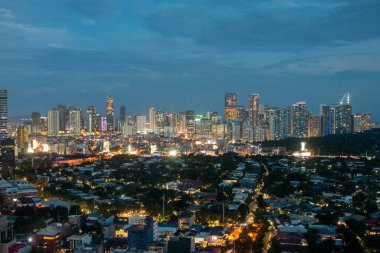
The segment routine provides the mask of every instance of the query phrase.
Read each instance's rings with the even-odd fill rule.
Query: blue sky
[[[36,110],[44,113],[57,104],[67,104],[85,108],[93,103],[99,112],[105,112],[105,100],[108,93],[114,96],[116,106],[125,105],[129,114],[147,113],[148,108],[152,106],[173,111],[193,109],[200,113],[209,110],[222,110],[224,93],[233,91],[239,95],[239,104],[246,105],[249,93],[261,93],[261,103],[284,107],[299,101],[306,101],[313,112],[317,112],[320,103],[337,103],[346,91],[351,93],[354,112],[371,112],[379,121],[380,105],[380,2],[376,0],[320,0],[316,1],[300,0],[255,1],[225,0],[157,1],[89,0],[28,0],[0,0],[0,87],[9,90],[9,105],[11,114],[24,115]]]

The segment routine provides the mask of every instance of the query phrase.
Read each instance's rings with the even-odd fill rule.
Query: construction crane
[[[341,100],[340,101],[340,105],[343,105],[346,100],[346,104],[349,105],[350,103],[350,93],[345,93]]]

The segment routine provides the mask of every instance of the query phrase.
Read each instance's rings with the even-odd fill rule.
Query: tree
[[[50,213],[52,218],[56,221],[63,221],[68,219],[68,209],[66,207],[58,206],[54,208],[53,208]]]
[[[305,236],[309,246],[310,253],[314,253],[317,252],[317,246],[320,240],[320,237],[317,230],[313,229],[309,229],[306,235],[307,236]]]
[[[80,215],[81,213],[81,209],[79,205],[72,205],[70,208],[69,214],[72,215]]]

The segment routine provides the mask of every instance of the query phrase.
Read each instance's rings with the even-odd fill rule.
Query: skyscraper
[[[267,122],[268,126],[268,134],[266,134],[266,139],[271,140],[275,140],[276,138],[276,121],[278,110],[278,108],[268,107],[266,110],[265,121]]]
[[[342,104],[335,106],[335,133],[337,134],[341,134],[352,133],[353,131],[353,125],[352,108],[350,104]]]
[[[78,109],[71,109],[69,112],[69,119],[70,131],[70,135],[80,135],[81,133],[81,111]]]
[[[249,97],[249,106],[248,110],[249,116],[249,120],[250,120],[252,125],[252,129],[255,131],[260,127],[259,122],[259,109],[260,105],[259,98],[259,94],[251,94]]]
[[[6,138],[4,139],[0,139],[0,159],[1,173],[1,177],[4,179],[11,180],[15,179],[15,140],[10,138]]]
[[[308,137],[316,137],[321,136],[321,116],[318,116],[310,115],[308,119]]]
[[[190,110],[187,110],[185,113],[185,123],[186,133],[188,137],[191,137],[195,132],[195,115],[194,111]]]
[[[108,132],[113,132],[115,130],[114,125],[114,103],[113,99],[111,95],[110,94],[107,98],[106,103],[106,110],[107,124],[107,128]]]
[[[156,130],[156,109],[153,107],[152,106],[149,110],[149,118],[150,130],[152,131]]]
[[[321,105],[320,106],[320,129],[320,134],[323,136],[328,135],[333,133],[333,124],[334,126],[332,111],[330,107],[330,106],[323,104]]]
[[[307,107],[306,102],[299,102],[295,104],[294,104],[292,108],[293,130],[292,132],[294,137],[307,137],[308,125],[308,121],[309,113]]]
[[[136,129],[137,133],[141,134],[145,134],[146,132],[146,116],[144,115],[137,115],[136,118]]]
[[[24,127],[23,125],[19,125],[17,129],[17,146],[18,152],[23,153],[24,153],[25,149],[25,148],[27,145],[25,138],[25,134]]]
[[[93,133],[97,131],[97,120],[95,108],[92,104],[91,106],[88,107],[87,112],[87,132],[90,134],[95,134]]]
[[[32,133],[35,134],[39,134],[41,130],[41,114],[38,112],[32,112]]]
[[[8,113],[8,103],[7,90],[0,90],[0,139],[3,138],[7,138],[8,134],[7,133]]]
[[[120,109],[119,122],[120,120],[121,124],[122,126],[126,121],[126,110],[125,106],[121,106]]]
[[[51,136],[58,136],[60,132],[60,113],[58,110],[54,109],[48,112],[48,135]]]
[[[277,112],[276,117],[276,121],[275,126],[276,124],[276,131],[275,129],[276,134],[275,138],[278,139],[283,139],[288,137],[290,133],[291,123],[291,108],[285,108],[283,109],[279,109]]]
[[[237,119],[238,117],[239,111],[238,113],[237,99],[238,99],[236,94],[234,93],[226,93],[225,96],[225,110],[224,117],[225,115],[225,120],[233,119]]]

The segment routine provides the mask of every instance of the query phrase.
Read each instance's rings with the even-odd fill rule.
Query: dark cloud
[[[210,109],[222,112],[224,92],[235,91],[239,96],[239,104],[247,104],[249,93],[260,92],[264,104],[288,106],[299,100],[306,100],[313,111],[317,111],[318,103],[336,103],[344,92],[351,92],[355,111],[380,112],[380,106],[373,94],[380,93],[380,25],[380,4],[374,0],[363,1],[333,0],[310,1],[306,0],[266,1],[219,0],[203,1],[199,0],[177,1],[66,0],[50,1],[36,0],[32,2],[14,0],[1,3],[0,12],[0,85],[10,90],[10,110],[12,114],[29,114],[31,110],[38,110],[43,113],[57,104],[66,103],[84,108],[94,103],[100,112],[105,110],[104,100],[109,93],[115,97],[116,105],[125,104],[130,114],[146,112],[149,106],[177,110],[194,109],[199,112]]]
[[[214,10],[208,6],[177,6],[161,8],[146,16],[146,25],[151,29],[160,33],[164,36],[181,37],[191,40],[198,44],[213,47],[226,48],[236,50],[252,49],[273,50],[305,50],[315,47],[322,47],[336,45],[373,38],[380,37],[380,5],[378,1],[368,1],[334,2],[308,5],[307,1],[296,4],[283,4],[287,1],[273,1],[259,2],[251,1],[252,5],[242,7],[238,5],[228,7],[216,5]]]

